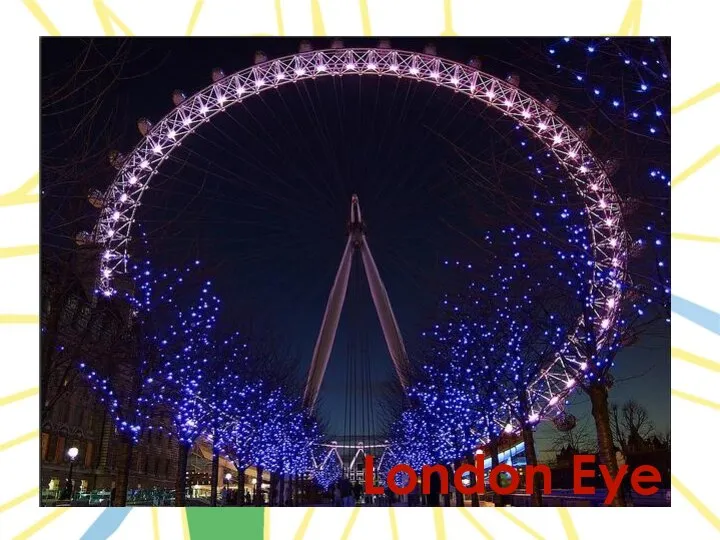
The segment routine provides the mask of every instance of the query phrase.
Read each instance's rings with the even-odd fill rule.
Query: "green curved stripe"
[[[189,507],[186,511],[190,540],[212,540],[223,539],[254,540],[263,540],[263,517],[264,509],[260,507],[235,507],[213,508]]]

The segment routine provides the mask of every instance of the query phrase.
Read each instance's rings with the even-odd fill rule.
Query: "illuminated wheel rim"
[[[554,111],[513,84],[464,64],[431,55],[380,48],[354,48],[304,52],[265,62],[224,77],[181,102],[146,133],[144,138],[122,162],[122,166],[105,195],[103,208],[93,234],[93,241],[102,247],[98,288],[105,297],[114,295],[113,278],[127,271],[129,242],[137,208],[155,173],[176,147],[202,124],[229,107],[271,89],[309,79],[331,76],[364,75],[406,78],[447,88],[496,109],[524,128],[544,144],[564,168],[583,201],[592,247],[593,270],[589,290],[597,333],[601,345],[615,324],[622,296],[621,285],[625,276],[628,239],[623,227],[620,200],[613,188],[607,171],[577,132],[565,123]],[[533,406],[528,421],[535,422],[556,412],[564,397],[583,376],[586,365],[575,344],[579,340],[571,337],[567,345],[530,386]],[[507,431],[512,431],[515,426],[511,421]]]

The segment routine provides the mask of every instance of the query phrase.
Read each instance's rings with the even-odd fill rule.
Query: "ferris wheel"
[[[143,137],[133,150],[125,154],[113,153],[110,161],[118,171],[107,191],[90,193],[90,202],[101,211],[93,232],[78,235],[77,242],[97,245],[100,249],[98,291],[107,298],[117,294],[117,279],[128,271],[130,241],[136,232],[138,213],[143,197],[170,156],[200,127],[235,105],[249,103],[268,92],[283,92],[283,87],[319,78],[378,77],[404,79],[448,90],[468,101],[483,104],[517,125],[542,145],[564,171],[582,203],[591,245],[593,269],[590,286],[594,323],[601,340],[613,329],[620,309],[628,248],[628,237],[623,227],[621,202],[611,183],[612,165],[595,157],[587,143],[588,131],[570,127],[558,113],[559,101],[553,98],[539,99],[522,91],[517,75],[501,78],[482,71],[479,62],[460,63],[440,57],[431,46],[421,53],[394,49],[386,41],[373,48],[346,48],[336,41],[330,49],[314,50],[304,42],[299,53],[275,59],[257,53],[253,66],[229,75],[218,69],[212,71],[212,84],[188,97],[180,90],[172,94],[174,108],[155,124],[145,119],[138,120],[138,129]],[[528,420],[532,422],[557,416],[563,397],[575,387],[587,367],[570,338],[568,344],[544,370],[532,386],[534,408]],[[512,420],[502,424],[513,429]]]

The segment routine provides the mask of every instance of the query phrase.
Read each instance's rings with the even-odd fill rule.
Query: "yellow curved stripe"
[[[671,181],[671,188],[676,187],[688,179],[693,174],[701,169],[719,155],[720,155],[720,145],[713,148],[689,167],[677,176]]]
[[[33,16],[42,26],[49,35],[54,36],[60,36],[60,32],[58,29],[37,3],[35,0],[23,0],[23,3]]]
[[[39,253],[39,245],[22,245],[20,246],[6,247],[0,248],[0,258],[7,258],[24,256],[35,255]]]
[[[24,204],[35,203],[39,201],[39,197],[38,193],[28,194],[39,186],[39,174],[36,173],[23,183],[20,187],[13,191],[2,195],[0,195],[0,206],[10,206]]]
[[[441,508],[433,508],[433,514],[435,530],[436,536],[435,535],[436,540],[446,540],[447,538],[445,530],[444,517]]]
[[[38,315],[24,314],[0,314],[0,324],[39,324],[39,319]]]
[[[567,540],[578,540],[579,537],[568,509],[563,507],[559,507],[558,510],[562,524],[567,536]]]
[[[720,518],[710,511],[700,499],[675,476],[671,474],[671,482],[673,487],[679,491],[702,516],[704,518],[720,532]]]
[[[677,239],[682,240],[702,242],[716,243],[720,243],[720,237],[714,237],[694,234],[688,233],[671,233],[671,237]]]
[[[186,509],[182,507],[181,512],[181,521],[183,533],[183,540],[190,540],[190,536],[188,523]]]
[[[720,83],[717,83],[712,86],[676,106],[671,108],[671,114],[676,114],[693,106],[711,97],[720,92]]]
[[[688,393],[673,389],[671,389],[671,395],[675,396],[693,403],[714,409],[720,410],[720,403],[713,402],[704,398],[699,397]]]
[[[152,520],[153,536],[153,540],[160,540],[159,521],[158,511],[156,507],[152,507],[151,510]]]
[[[342,535],[340,540],[347,540],[349,537],[356,520],[360,511],[360,507],[355,507],[351,514],[351,515],[345,527]]]
[[[398,528],[394,508],[389,507],[389,516],[391,535],[391,540],[399,540]]]
[[[1,444],[0,445],[0,453],[13,447],[37,438],[39,435],[39,430],[34,430],[34,431],[21,435],[21,436]]]
[[[263,522],[264,520],[263,529],[263,540],[270,540],[270,528],[271,524],[270,513],[270,507],[264,509]]]
[[[311,0],[311,12],[313,35],[318,36],[325,36],[326,32],[321,9],[318,0]]]
[[[462,516],[482,535],[485,539],[490,540],[493,538],[489,533],[473,516],[471,511],[464,507],[460,507],[459,509]]]
[[[626,13],[617,35],[626,36],[636,36],[640,34],[640,24],[642,12],[642,0],[631,0],[626,11]]]
[[[196,0],[187,28],[185,34],[187,36],[192,36],[196,23],[204,4],[203,0]]]
[[[370,36],[372,35],[370,18],[369,13],[369,9],[367,4],[367,0],[358,0],[362,25],[362,31],[364,36]]]
[[[283,14],[282,9],[281,0],[275,0],[274,3],[276,19],[278,35],[281,36],[285,36],[284,25]]]
[[[529,534],[535,538],[539,540],[545,540],[542,536],[527,525],[522,521],[514,516],[508,511],[503,508],[495,508],[499,512],[509,520]]]
[[[455,36],[457,35],[454,29],[453,20],[452,0],[444,0],[443,11],[444,9],[444,28],[440,35],[444,36]]]
[[[126,24],[109,8],[107,6],[103,0],[94,0],[93,3],[99,20],[106,36],[115,36],[115,25],[127,36],[133,36],[132,32]]]
[[[59,508],[49,513],[44,517],[36,522],[30,527],[25,530],[18,535],[14,537],[14,540],[25,540],[38,532],[70,509],[69,507],[67,508]]]
[[[694,354],[679,348],[672,347],[671,352],[672,358],[676,358],[692,364],[694,364],[709,370],[720,372],[720,363]]]
[[[39,393],[39,388],[34,387],[6,396],[0,398],[0,406],[8,405],[26,398],[34,396]]]
[[[309,508],[306,512],[300,525],[294,537],[295,540],[303,540],[311,519],[314,512],[314,508]]]
[[[20,495],[1,505],[0,506],[0,513],[4,512],[18,505],[27,500],[37,496],[39,492],[38,488],[32,488],[32,489]]]

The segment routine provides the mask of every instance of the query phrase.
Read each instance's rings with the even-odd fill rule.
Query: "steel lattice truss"
[[[148,131],[131,153],[118,161],[119,172],[104,197],[100,218],[90,240],[103,247],[100,265],[99,288],[106,297],[114,294],[113,277],[126,271],[131,230],[141,198],[159,168],[177,146],[199,126],[227,108],[268,90],[304,80],[327,76],[382,76],[403,77],[444,87],[486,104],[525,128],[551,151],[563,167],[584,202],[592,244],[594,269],[590,292],[601,341],[615,323],[621,299],[621,284],[625,276],[628,238],[623,228],[620,201],[612,186],[605,165],[595,157],[579,133],[567,125],[553,110],[557,107],[551,101],[541,102],[519,89],[511,78],[506,81],[464,64],[430,55],[384,48],[360,49],[338,49],[304,52],[274,60],[270,60],[222,78],[187,99],[177,101],[177,106]],[[533,399],[536,405],[530,419],[548,415],[583,374],[584,364],[572,340],[532,386]]]
[[[355,444],[340,444],[334,442],[318,445],[320,449],[320,460],[313,456],[312,460],[315,471],[321,470],[325,468],[330,460],[337,460],[343,472],[356,471],[358,464],[364,463],[366,455],[380,456],[375,465],[376,471],[380,470],[385,460],[390,458],[393,454],[391,445],[386,442],[385,444],[364,444],[362,441]],[[349,462],[343,457],[343,453],[350,458]]]

